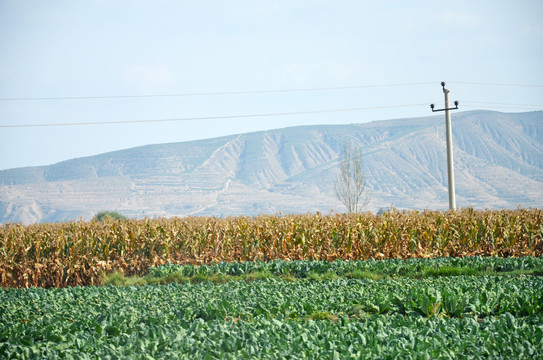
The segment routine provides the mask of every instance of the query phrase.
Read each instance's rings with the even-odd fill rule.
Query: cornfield
[[[0,226],[0,278],[2,287],[61,287],[98,284],[103,274],[117,269],[127,274],[143,274],[151,267],[167,264],[207,264],[222,261],[230,262],[284,260],[362,260],[366,259],[456,257],[481,255],[505,257],[516,256],[543,256],[543,209],[494,210],[479,211],[469,208],[454,212],[418,211],[405,212],[392,211],[380,216],[369,213],[351,214],[262,215],[255,217],[231,217],[227,218],[199,217],[93,222],[80,221],[57,224],[38,224],[34,225],[8,224]]]

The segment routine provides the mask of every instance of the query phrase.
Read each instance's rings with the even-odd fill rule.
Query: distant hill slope
[[[89,219],[100,210],[116,210],[129,217],[203,215],[256,215],[262,213],[301,213],[332,210],[343,212],[344,208],[335,198],[333,189],[339,157],[345,140],[351,140],[363,146],[365,165],[371,199],[368,210],[391,206],[413,209],[446,209],[448,205],[445,130],[443,116],[433,117],[372,122],[363,124],[295,127],[230,136],[206,140],[145,146],[66,161],[48,166],[21,168],[0,171],[0,222],[52,222],[80,218]],[[484,111],[474,111],[453,114],[453,127],[457,205],[461,207],[540,207],[543,203],[543,111],[512,114]]]

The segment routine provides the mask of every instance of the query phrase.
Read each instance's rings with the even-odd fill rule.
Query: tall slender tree
[[[335,192],[336,196],[347,208],[348,212],[357,212],[367,206],[369,199],[369,195],[363,196],[363,194],[366,189],[366,177],[363,168],[363,155],[361,147],[357,147],[350,141],[344,144],[343,154],[340,160],[339,165],[338,174],[335,185]]]

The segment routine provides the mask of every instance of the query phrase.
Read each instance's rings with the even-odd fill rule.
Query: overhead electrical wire
[[[346,112],[410,107],[427,106],[427,103],[420,103],[416,104],[388,105],[382,106],[360,107],[298,111],[285,112],[263,113],[228,115],[193,117],[168,118],[162,119],[124,120],[102,121],[79,122],[67,123],[48,123],[26,124],[0,124],[0,128],[14,128],[47,127],[78,126],[123,124],[146,123],[168,122],[191,121],[214,120],[226,119],[268,117],[298,115],[306,115],[323,113]],[[461,101],[461,104],[465,107],[472,109],[487,108],[521,109],[538,110],[543,109],[543,105],[537,104],[519,104],[491,102]]]
[[[503,109],[518,110],[522,109],[527,110],[543,110],[543,104],[519,104],[511,103],[489,102],[467,101],[460,101],[464,108],[477,109]]]
[[[364,107],[348,108],[334,109],[314,110],[291,112],[265,113],[247,114],[229,115],[215,116],[193,117],[158,119],[136,120],[99,121],[87,122],[61,123],[49,123],[27,124],[14,124],[0,125],[0,128],[11,128],[34,127],[47,127],[70,126],[99,125],[124,124],[139,123],[173,122],[182,121],[191,121],[210,120],[229,119],[240,118],[263,117],[284,116],[295,115],[301,115],[323,113],[344,112],[383,109],[422,106],[428,105],[425,103],[423,104],[412,104],[396,105],[380,106]]]
[[[464,104],[468,104],[466,103],[473,104],[479,104],[498,105],[504,105],[517,106],[536,107],[543,107],[543,104],[521,104],[511,103],[491,102],[472,101],[466,100],[468,101],[463,101]]]
[[[282,89],[237,91],[213,92],[178,93],[172,94],[159,94],[137,95],[119,95],[87,96],[75,96],[53,97],[26,97],[0,98],[0,101],[28,101],[51,100],[78,100],[103,99],[143,98],[166,97],[179,97],[202,96],[225,95],[261,94],[270,93],[306,92],[315,91],[345,90],[352,89],[372,88],[387,87],[410,86],[434,84],[437,82],[420,82],[418,83],[402,83],[392,84],[370,85],[347,86],[339,87],[328,87],[306,88]]]
[[[486,110],[501,111],[499,110],[508,111],[524,112],[537,111],[543,111],[543,107],[535,108],[516,107],[508,106],[498,106],[482,105],[478,106],[470,105],[466,105],[463,107],[466,111],[469,110]]]
[[[539,87],[543,88],[543,85],[533,84],[524,84],[504,83],[489,83],[469,82],[460,82],[450,81],[449,84],[457,84],[470,85],[491,86],[496,86],[517,87]]]
[[[421,106],[428,104],[406,104],[404,105],[397,105],[330,109],[287,112],[231,115],[174,118],[162,119],[130,120],[102,121],[98,121],[67,123],[10,124],[0,126],[2,128],[43,127],[74,126],[120,124],[164,122],[210,120],[239,118],[262,117],[297,115],[324,113],[356,111]],[[423,85],[436,84],[436,82],[419,82],[415,83],[405,83],[332,87],[304,88],[267,90],[235,91],[167,94],[92,96],[50,97],[34,97],[0,98],[0,101],[23,101],[46,100],[76,100],[99,99],[143,98],[166,97],[201,96],[251,94],[278,93],[315,91],[341,90],[386,87],[412,86]],[[521,104],[490,102],[462,101],[461,103],[468,108],[493,108],[514,109],[525,108],[523,109],[537,110],[543,108],[542,104]],[[452,84],[481,85],[484,86],[510,86],[533,87],[543,87],[543,85],[525,84],[487,83],[467,82],[448,82]]]
[[[179,97],[204,96],[233,95],[255,94],[278,93],[301,92],[327,91],[372,88],[390,87],[413,86],[437,84],[440,82],[418,82],[414,83],[403,83],[385,84],[363,85],[335,87],[298,88],[290,89],[247,90],[243,91],[204,92],[184,93],[160,94],[134,95],[109,95],[87,96],[69,96],[47,97],[8,97],[0,98],[0,101],[31,101],[54,100],[81,100],[104,99],[118,99],[141,98]],[[459,82],[451,81],[450,84],[478,85],[479,86],[498,86],[521,87],[539,87],[543,88],[543,85],[533,84],[494,83],[464,82]]]

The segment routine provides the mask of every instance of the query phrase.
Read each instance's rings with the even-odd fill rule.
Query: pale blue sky
[[[385,106],[381,109],[285,116],[131,124],[17,128],[0,127],[0,169],[49,164],[68,159],[147,144],[183,141],[298,125],[359,123],[375,120],[432,115],[428,105],[434,101],[439,108],[444,100],[439,81],[447,81],[452,100],[460,100],[462,110],[487,109],[502,111],[528,111],[543,108],[543,0],[496,1],[326,1],[322,0],[292,1],[251,0],[243,1],[132,1],[97,0],[61,1],[1,0],[0,8],[0,125],[138,120],[274,113]],[[374,87],[334,90],[172,97],[57,100],[4,100],[15,98],[110,96],[226,92],[425,83],[419,85]],[[539,86],[473,85],[468,83],[526,84]],[[511,106],[503,104],[531,104],[540,106]]]

